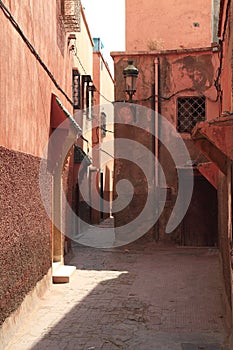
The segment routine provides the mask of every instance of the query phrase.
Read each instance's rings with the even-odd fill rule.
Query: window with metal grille
[[[205,120],[205,97],[183,97],[177,99],[177,109],[178,113],[177,120],[177,128],[178,132],[182,132],[191,133],[192,130],[196,124],[197,123],[202,121]]]
[[[101,136],[104,137],[106,136],[106,118],[107,118],[105,113],[103,112],[101,112]]]
[[[96,90],[95,86],[93,84],[92,79],[90,75],[82,75],[82,89],[81,96],[82,103],[81,101],[83,111],[86,115],[87,119],[91,120],[93,117],[93,113],[94,97],[94,93]]]
[[[80,102],[81,104],[80,95],[80,75],[77,69],[73,69],[73,77],[72,75],[73,81],[72,87],[73,93],[73,101],[74,109],[80,109],[81,107]]]

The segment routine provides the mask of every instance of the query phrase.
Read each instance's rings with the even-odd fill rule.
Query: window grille
[[[191,133],[192,130],[196,124],[197,123],[202,121],[205,120],[205,97],[183,97],[177,99],[177,108],[178,112],[177,121],[177,128],[178,132],[183,133],[181,132]]]
[[[81,105],[80,107],[80,75],[78,71],[79,70],[74,69],[73,72],[73,101],[74,109],[80,109]]]
[[[106,114],[103,112],[101,112],[101,136],[104,137],[106,136]]]
[[[82,109],[84,110],[84,114],[86,114],[87,119],[91,120],[92,118],[92,112],[93,100],[93,96],[94,90],[92,90],[92,86],[94,85],[90,85],[92,82],[91,76],[89,75],[82,75]]]

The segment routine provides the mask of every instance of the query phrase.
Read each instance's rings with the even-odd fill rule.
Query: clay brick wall
[[[27,293],[33,289],[38,281],[47,273],[51,265],[51,251],[50,240],[51,224],[41,201],[38,178],[39,170],[40,158],[30,155],[0,147],[0,210],[1,214],[0,219],[0,240],[1,244],[0,265],[0,324],[20,305]]]

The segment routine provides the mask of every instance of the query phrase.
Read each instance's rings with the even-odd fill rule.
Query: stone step
[[[63,266],[63,264],[60,260],[59,262],[53,262],[52,265],[52,270],[53,272],[61,266]]]
[[[76,270],[76,268],[75,266],[61,265],[60,263],[60,265],[56,267],[53,271],[52,276],[53,283],[69,283],[72,275]]]

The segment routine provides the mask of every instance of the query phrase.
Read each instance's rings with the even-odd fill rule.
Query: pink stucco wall
[[[106,209],[108,212],[104,215],[108,217],[110,212],[110,195],[112,192],[112,184],[111,177],[113,170],[113,162],[109,162],[109,164],[105,164],[103,156],[104,157],[105,153],[98,150],[100,146],[104,148],[104,143],[113,139],[113,135],[110,131],[105,133],[107,134],[103,137],[100,127],[101,125],[101,112],[106,112],[106,130],[113,130],[112,124],[108,125],[112,120],[113,108],[107,100],[112,101],[114,100],[114,82],[109,69],[100,51],[93,51],[93,82],[97,90],[94,95],[94,111],[95,117],[92,121],[92,144],[95,148],[92,155],[92,165],[103,171],[104,183],[104,199],[108,200],[108,205]],[[100,212],[92,208],[92,222],[95,223],[100,221]],[[92,203],[98,208],[100,200],[93,195],[94,192],[92,187]],[[93,188],[96,187],[96,183],[92,183]],[[107,149],[111,154],[111,149]]]
[[[56,94],[68,109],[72,112],[72,108],[63,96],[57,89],[10,22],[0,10],[1,30],[0,38],[1,54],[1,62],[0,101],[1,107],[0,130],[0,144],[8,148],[32,154],[36,156],[41,156],[42,151],[48,140],[50,124],[51,96],[52,92]],[[67,43],[67,35],[60,21],[59,8],[59,2],[55,0],[47,2],[42,0],[36,1],[22,0],[19,5],[13,1],[5,0],[4,3],[24,33],[54,77],[63,90],[71,97],[72,89],[72,81],[71,83],[73,55],[69,50]]]
[[[160,49],[173,49],[209,46],[211,42],[212,0],[196,0],[195,3],[191,1],[175,0],[168,0],[164,1],[158,0],[149,0],[145,1],[137,0],[126,0],[126,51],[150,51]]]
[[[232,95],[233,71],[233,57],[232,53],[233,48],[232,43],[232,29],[231,27],[233,19],[232,5],[229,9],[228,6],[229,6],[227,1],[221,0],[221,14],[220,19],[221,19],[219,27],[219,36],[222,41],[222,52],[220,56],[220,59],[222,67],[220,78],[221,87],[222,93],[222,101],[221,112],[226,112],[232,111],[233,107]]]
[[[217,179],[218,201],[218,223],[219,244],[220,248],[223,273],[225,283],[226,301],[226,310],[229,309],[232,318],[233,303],[232,298],[232,258],[231,253],[232,231],[232,151],[232,125],[233,123],[232,116],[229,115],[232,111],[233,81],[232,77],[233,66],[232,43],[232,28],[233,10],[230,2],[226,0],[220,0],[220,13],[218,34],[220,39],[219,65],[220,69],[215,84],[219,89],[220,101],[220,114],[209,123],[204,122],[200,123],[193,134],[193,138],[197,147],[204,153],[209,160],[212,168],[208,169],[202,167],[204,176],[208,179],[209,175],[213,176]],[[233,339],[231,336],[231,344],[233,344]]]
[[[58,89],[52,80],[41,65],[38,59],[29,49],[23,39],[14,27],[8,16],[0,8],[0,18],[1,28],[0,35],[1,59],[0,72],[0,103],[1,107],[0,126],[1,191],[0,202],[1,218],[0,222],[1,262],[1,281],[0,296],[1,324],[20,304],[24,298],[48,272],[51,266],[52,259],[51,238],[51,223],[46,213],[42,202],[39,184],[40,161],[44,148],[48,143],[50,132],[52,94],[57,95],[67,109],[72,113],[72,106]],[[60,1],[54,0],[47,2],[41,0],[35,1],[25,0],[19,1],[3,0],[4,4],[30,43],[53,76],[59,86],[72,99],[72,75],[73,55],[69,49],[67,39],[68,35],[61,20]],[[51,194],[48,190],[48,197],[51,198]]]
[[[206,96],[206,112],[205,116],[207,120],[219,116],[220,102],[215,85],[215,81],[219,64],[218,52],[211,48],[204,48],[200,50],[188,50],[160,51],[155,53],[141,52],[124,52],[112,53],[114,60],[115,67],[116,93],[115,99],[122,102],[126,97],[124,91],[124,84],[122,72],[127,65],[128,59],[133,59],[135,65],[139,71],[136,93],[133,98],[136,103],[154,109],[155,105],[154,87],[157,83],[159,92],[158,96],[159,110],[162,116],[169,120],[176,128],[177,124],[177,97],[202,96]],[[174,204],[178,188],[177,183],[177,172],[174,165],[174,161],[164,145],[160,142],[159,149],[159,161],[166,176],[166,184],[171,197],[159,222],[160,230],[160,239],[179,241],[181,233],[178,230],[169,235],[164,234],[166,224],[172,208]],[[122,178],[126,178],[134,181],[136,187],[141,180],[140,191],[137,187],[138,193],[144,190],[145,185],[142,181],[142,176],[134,170],[131,164],[125,165],[119,160],[115,160],[115,184]],[[145,194],[141,194],[137,196],[135,194],[134,202],[131,208],[125,210],[120,213],[116,213],[115,217],[117,225],[124,223],[125,218],[134,219],[137,214],[138,209],[143,202]],[[205,157],[201,153],[194,144],[189,133],[180,133],[186,145],[192,160],[198,162],[206,161]],[[115,137],[123,137],[130,138],[130,131],[127,125],[127,120],[118,120],[124,124],[121,128],[115,125]],[[165,145],[169,145],[172,149],[176,149],[176,143],[179,135],[171,137],[170,132],[163,129],[163,141]],[[131,137],[140,143],[145,144],[150,149],[154,149],[153,140],[137,132]],[[177,155],[177,164],[180,166],[185,166],[185,156],[182,152]],[[155,126],[155,121],[148,116],[147,121],[148,130],[154,130]],[[155,60],[159,61],[159,82],[155,81]],[[153,168],[153,164],[148,163],[148,169]],[[158,125],[158,132],[161,133],[161,125]],[[116,158],[119,150],[115,149]],[[133,155],[137,158],[136,151]]]

